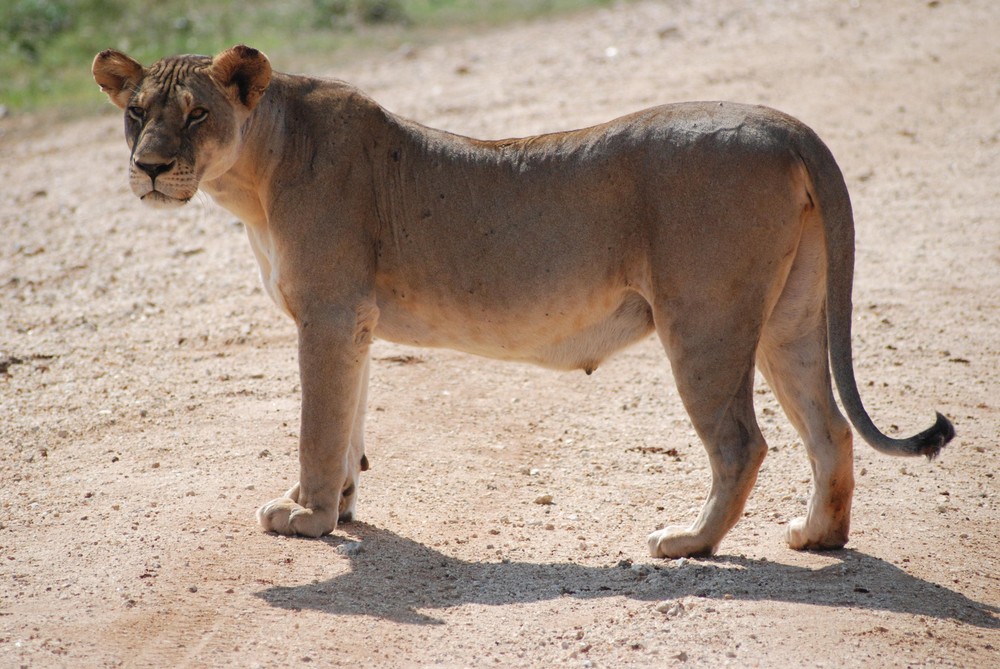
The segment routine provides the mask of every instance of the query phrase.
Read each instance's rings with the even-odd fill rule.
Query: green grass
[[[427,41],[448,31],[475,29],[562,12],[610,4],[610,0],[247,0],[232,2],[220,0],[159,0],[153,3],[137,0],[4,0],[0,9],[0,104],[12,111],[94,108],[103,103],[90,76],[90,64],[95,54],[106,48],[118,48],[146,64],[166,55],[182,53],[213,54],[238,42],[254,45],[281,62],[285,71],[300,63],[340,63],[361,53],[393,48],[406,41]]]

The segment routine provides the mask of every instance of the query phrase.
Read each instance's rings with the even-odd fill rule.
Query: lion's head
[[[271,66],[265,54],[240,44],[213,57],[199,56],[181,56],[165,58],[146,68],[125,54],[107,49],[96,56],[92,69],[96,81],[112,102],[125,111],[125,135],[132,152],[129,173],[131,189],[145,202],[160,207],[182,206],[194,196],[203,180],[218,178],[234,164],[240,148],[241,127],[262,97],[271,78]]]

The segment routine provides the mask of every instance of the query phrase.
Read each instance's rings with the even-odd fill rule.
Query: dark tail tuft
[[[948,418],[938,412],[936,415],[936,422],[932,427],[912,437],[919,445],[919,454],[926,456],[928,460],[932,460],[938,456],[942,448],[950,442],[955,437],[955,430],[953,425]]]

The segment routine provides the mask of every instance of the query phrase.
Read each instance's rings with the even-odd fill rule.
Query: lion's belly
[[[377,298],[380,314],[375,336],[394,342],[417,346],[449,348],[496,359],[522,361],[559,369],[595,369],[607,356],[653,331],[651,310],[645,299],[628,290],[610,290],[573,299],[555,296],[542,300],[499,308],[488,307],[474,299],[418,299],[412,295],[379,291]]]

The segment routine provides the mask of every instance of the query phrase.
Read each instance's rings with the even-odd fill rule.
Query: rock
[[[549,505],[553,504],[553,496],[550,494],[544,494],[539,496],[534,499],[534,503],[540,505]]]
[[[679,617],[685,613],[685,604],[681,601],[665,601],[660,603],[655,607],[657,611],[664,614],[669,618]]]
[[[646,579],[649,575],[651,570],[647,565],[639,564],[633,564],[629,569],[634,576],[639,579],[642,580]]]
[[[363,547],[361,542],[357,541],[347,542],[340,545],[335,549],[338,554],[348,557],[353,557],[358,555],[363,552]]]

